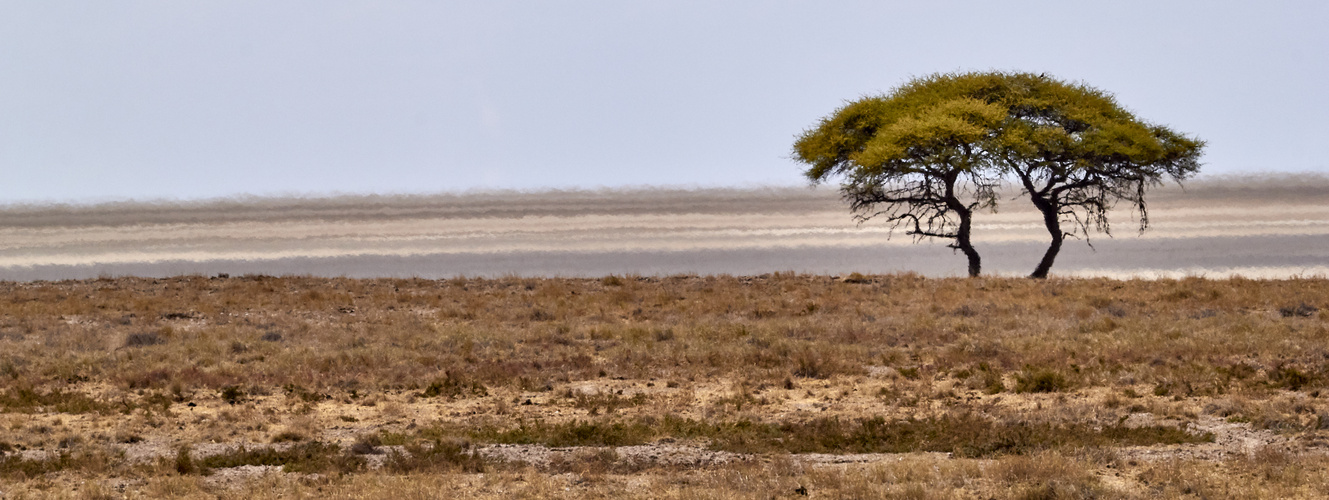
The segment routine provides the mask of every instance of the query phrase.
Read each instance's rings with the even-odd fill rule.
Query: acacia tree
[[[794,158],[811,166],[804,173],[814,184],[842,176],[841,193],[860,223],[883,216],[893,229],[903,226],[906,233],[917,240],[932,238],[952,240],[948,247],[965,253],[970,277],[980,274],[981,260],[970,239],[973,212],[982,207],[995,207],[997,175],[990,152],[1005,117],[1005,110],[996,104],[974,99],[973,81],[946,75],[936,75],[907,83],[887,95],[867,97],[844,106],[801,135],[794,144]]]
[[[911,81],[885,95],[868,97],[847,104],[798,137],[794,146],[794,158],[811,166],[804,174],[814,183],[842,176],[841,193],[860,222],[879,216],[917,239],[936,238],[953,240],[949,246],[968,256],[970,277],[980,274],[981,260],[970,239],[973,213],[980,207],[996,208],[995,186],[1003,179],[1014,179],[1041,214],[1053,241],[1030,277],[1045,279],[1066,237],[1089,237],[1090,228],[1111,235],[1107,212],[1122,200],[1131,204],[1140,221],[1140,232],[1149,226],[1144,192],[1168,178],[1179,182],[1197,173],[1203,142],[1158,125],[1143,122],[1119,106],[1110,95],[1090,87],[1026,73],[978,72],[934,75]]]
[[[1169,178],[1179,183],[1198,172],[1204,141],[1187,137],[1168,128],[1143,122],[1117,104],[1112,96],[1086,85],[1065,83],[1039,74],[1004,74],[1001,92],[992,93],[990,100],[1003,103],[1008,110],[996,155],[1040,212],[1052,241],[1030,277],[1046,278],[1065,238],[1083,236],[1087,243],[1091,228],[1111,236],[1107,214],[1117,203],[1126,201],[1138,216],[1140,233],[1149,227],[1145,191]]]

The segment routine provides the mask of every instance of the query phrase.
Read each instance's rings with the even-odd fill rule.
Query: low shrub
[[[1294,367],[1283,366],[1276,369],[1270,376],[1270,381],[1273,386],[1295,391],[1299,390],[1311,383],[1313,379],[1312,375],[1306,373]]]
[[[220,397],[229,404],[234,405],[245,401],[246,397],[246,393],[241,387],[234,385],[224,387],[220,392]]]
[[[612,413],[619,409],[641,405],[647,402],[646,394],[639,393],[629,397],[624,397],[617,394],[609,393],[586,394],[578,393],[573,396],[573,407],[589,410],[593,414],[597,414],[602,408],[605,413]]]
[[[1069,389],[1073,386],[1070,381],[1058,371],[1044,368],[1026,368],[1023,372],[1016,375],[1016,381],[1015,392],[1020,393],[1040,393],[1061,392]]]
[[[295,431],[284,431],[274,435],[271,439],[271,443],[298,442],[303,441],[307,438],[304,434]]]
[[[58,388],[42,393],[30,387],[14,387],[0,394],[0,412],[27,413],[35,413],[39,410],[73,414],[90,413],[101,413],[106,414],[112,411],[112,406],[93,399],[83,394],[75,392],[64,392]]]
[[[285,472],[313,473],[325,473],[329,472],[346,473],[364,470],[366,463],[364,458],[351,453],[345,453],[336,445],[312,441],[291,446],[283,449],[273,448],[248,449],[243,446],[232,451],[209,456],[196,461],[200,466],[208,469],[237,467],[248,465],[271,466],[281,466]]]
[[[1282,317],[1310,317],[1320,310],[1318,307],[1303,302],[1297,305],[1281,307],[1278,311]]]
[[[49,474],[64,471],[72,471],[97,472],[106,470],[110,465],[123,458],[114,453],[99,449],[86,449],[82,450],[64,451],[41,459],[28,459],[19,454],[0,454],[0,478],[19,480],[26,480],[45,476]]]
[[[142,347],[163,344],[167,341],[156,332],[147,332],[145,333],[134,333],[127,336],[124,345],[126,347]]]
[[[449,372],[445,376],[430,383],[418,396],[427,398],[440,397],[445,397],[449,399],[456,399],[468,397],[483,397],[488,396],[488,390],[486,386],[477,381],[467,379]]]
[[[425,472],[452,472],[481,473],[486,471],[489,461],[472,448],[469,442],[439,439],[428,443],[414,443],[406,445],[403,451],[394,450],[389,453],[383,465],[385,470],[396,473]]]

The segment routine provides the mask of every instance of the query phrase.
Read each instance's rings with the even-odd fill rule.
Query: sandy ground
[[[609,274],[757,274],[779,270],[825,274],[915,271],[930,276],[960,275],[966,262],[938,241],[916,243],[878,223],[855,224],[833,188],[517,192],[422,196],[378,196],[313,199],[245,199],[184,203],[118,203],[88,206],[0,206],[0,280],[47,280],[129,275],[152,276],[217,273],[369,277],[536,276],[599,276]],[[1094,234],[1093,245],[1069,241],[1053,271],[1063,275],[1126,277],[1212,276],[1280,277],[1329,274],[1329,178],[1207,179],[1155,190],[1151,196],[1151,228],[1141,236],[1129,210],[1113,212],[1114,236]],[[1047,235],[1026,200],[1011,192],[998,211],[976,217],[975,239],[987,273],[1020,276],[1031,270],[1045,248]]]
[[[216,397],[198,397],[198,406],[177,406],[163,417],[168,425],[145,423],[116,414],[46,414],[30,418],[9,416],[10,424],[21,418],[31,427],[55,427],[65,434],[93,436],[111,429],[140,436],[139,442],[109,444],[130,462],[141,463],[173,458],[181,444],[191,444],[191,454],[198,458],[244,449],[286,449],[295,443],[271,443],[264,435],[281,430],[297,430],[307,438],[348,448],[361,436],[384,431],[409,433],[417,423],[439,419],[493,418],[495,403],[516,397],[534,404],[510,406],[503,414],[515,420],[561,422],[590,418],[585,410],[560,404],[556,395],[496,389],[496,393],[483,398],[444,401],[411,398],[408,393],[380,394],[374,407],[331,399],[311,406],[311,412],[290,415],[291,401],[283,396],[255,397],[240,405],[231,405]],[[1209,443],[1122,447],[1113,449],[1122,460],[1222,460],[1251,455],[1266,446],[1294,453],[1326,454],[1329,443],[1255,429],[1248,423],[1235,422],[1201,411],[1193,418],[1181,420],[1143,412],[1130,413],[1123,422],[1126,427],[1157,426],[1176,427],[1195,434],[1212,433],[1215,439]],[[655,443],[614,447],[549,447],[541,445],[499,444],[476,446],[481,456],[506,462],[524,463],[543,469],[555,462],[573,460],[577,455],[612,449],[616,460],[640,466],[705,467],[770,458],[763,455],[714,451],[703,442],[678,442],[668,438]],[[870,414],[890,413],[869,391],[856,388],[875,379],[841,377],[815,385],[829,393],[849,394],[831,404],[803,389],[776,392],[786,399],[755,409],[753,415],[794,420],[830,416],[848,419]],[[729,381],[700,382],[685,389],[642,389],[646,381],[598,381],[577,383],[577,392],[606,393],[635,390],[661,396],[684,392],[697,403],[676,408],[681,416],[705,420],[703,409],[733,390]],[[838,454],[808,453],[788,455],[795,463],[822,465],[895,461],[907,457],[953,458],[947,452]],[[985,395],[977,391],[966,391],[966,398],[995,407],[1057,406],[1062,397],[1043,394],[1015,394]],[[271,421],[271,429],[263,432],[226,432],[218,431],[217,422],[245,422],[254,418]],[[378,446],[365,455],[372,469],[382,464],[388,453],[405,451],[402,446]],[[13,452],[27,459],[43,459],[57,455],[61,449],[42,447]],[[1095,407],[1102,391],[1087,390],[1070,398]],[[656,407],[628,408],[615,412],[627,417],[656,413]],[[243,475],[271,472],[273,468],[245,467],[233,472]],[[1198,408],[1211,400],[1200,397],[1188,403]],[[97,393],[99,386],[85,386],[86,392]],[[906,409],[894,417],[902,417],[916,410]]]

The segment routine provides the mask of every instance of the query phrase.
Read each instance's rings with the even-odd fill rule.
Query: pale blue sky
[[[0,1],[0,202],[219,197],[239,194],[416,193],[474,189],[664,185],[733,186],[804,183],[788,152],[794,136],[848,99],[889,90],[909,78],[940,71],[995,69],[1041,72],[1107,89],[1141,116],[1208,140],[1206,173],[1329,171],[1323,152],[1329,126],[1329,5],[1322,1],[909,2],[407,1]]]

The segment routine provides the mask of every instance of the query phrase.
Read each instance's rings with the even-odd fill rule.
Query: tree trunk
[[[965,210],[960,213],[960,219],[961,221],[957,235],[955,246],[965,254],[968,260],[968,277],[978,277],[981,269],[981,262],[979,254],[972,245],[970,238],[971,217],[969,211]]]
[[[1056,204],[1040,198],[1035,195],[1031,195],[1034,204],[1043,214],[1045,225],[1051,236],[1051,243],[1037,267],[1029,277],[1036,279],[1046,279],[1056,257],[1062,245],[1065,236],[1060,227],[1059,215]]]
[[[962,202],[955,196],[954,185],[958,172],[946,178],[947,183],[945,197],[948,208],[955,211],[960,219],[960,223],[956,233],[956,239],[952,247],[961,250],[966,256],[968,260],[968,277],[978,277],[981,269],[980,256],[972,245],[970,236],[972,213],[969,207]]]

